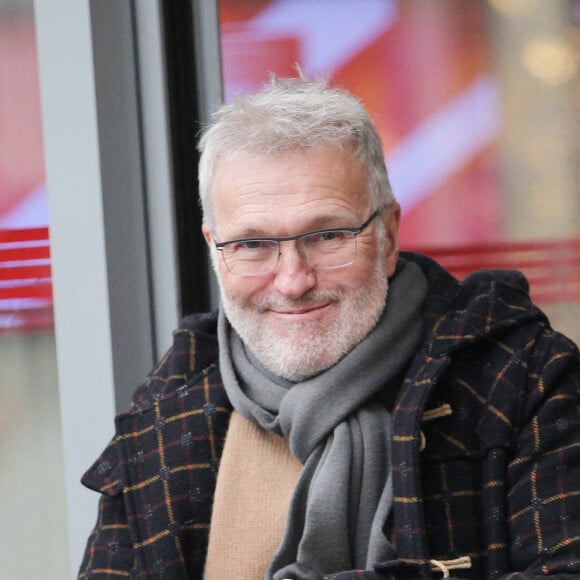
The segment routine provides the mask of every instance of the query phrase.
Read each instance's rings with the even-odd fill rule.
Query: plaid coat
[[[379,564],[374,572],[344,572],[331,577],[339,580],[362,578],[437,578],[450,573],[455,578],[580,578],[580,358],[576,346],[551,329],[544,315],[529,301],[525,279],[516,272],[481,271],[459,282],[425,256],[403,254],[421,266],[429,281],[424,342],[410,365],[394,407],[392,448],[394,504],[389,525],[399,560]],[[231,409],[219,373],[215,314],[188,317],[174,335],[174,345],[136,393],[131,411],[116,418],[116,436],[82,480],[85,485],[102,493],[97,523],[88,543],[79,579],[153,578],[202,579],[216,476]],[[232,561],[232,578],[237,574]]]

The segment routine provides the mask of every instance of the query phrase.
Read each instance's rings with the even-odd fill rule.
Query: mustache
[[[343,291],[339,290],[319,290],[313,289],[296,299],[288,299],[280,300],[279,297],[270,297],[262,300],[256,304],[257,312],[262,313],[271,309],[278,310],[298,308],[312,308],[326,303],[340,300],[343,296]]]

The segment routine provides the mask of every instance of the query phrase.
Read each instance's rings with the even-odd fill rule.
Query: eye
[[[246,259],[257,260],[269,257],[276,246],[276,243],[268,240],[251,239],[247,240],[243,240],[227,245],[227,252],[229,255],[238,257],[242,259]]]
[[[321,233],[320,235],[321,241],[334,241],[343,237],[343,232],[339,230],[332,230],[334,231],[329,231]]]
[[[236,245],[240,248],[238,249],[247,250],[257,250],[265,248],[269,246],[268,242],[257,240],[247,240]]]
[[[340,243],[344,240],[348,232],[346,232],[343,230],[329,230],[313,234],[308,237],[307,241],[309,245],[324,246],[324,245]]]
[[[267,241],[257,240],[251,240],[244,240],[228,243],[226,247],[227,247],[229,252],[233,252],[258,250],[269,247],[269,243]]]

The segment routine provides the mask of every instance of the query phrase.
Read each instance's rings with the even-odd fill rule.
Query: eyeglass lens
[[[347,266],[355,260],[356,254],[356,237],[353,232],[346,230],[332,230],[318,233],[308,234],[296,239],[299,254],[308,266],[314,269],[331,269]],[[272,272],[277,266],[280,253],[280,242],[273,240],[248,240],[223,247],[223,257],[229,270],[233,273],[241,275],[262,275]]]

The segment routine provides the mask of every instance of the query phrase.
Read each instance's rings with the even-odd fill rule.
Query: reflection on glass
[[[580,2],[576,0],[489,0],[485,1],[361,0],[341,1],[221,0],[220,8],[224,90],[227,101],[238,93],[258,89],[272,73],[282,76],[293,75],[296,62],[311,76],[324,75],[358,95],[373,115],[383,141],[393,189],[404,210],[400,236],[404,247],[428,252],[461,277],[475,267],[496,266],[521,268],[531,278],[531,294],[551,315],[554,325],[580,341],[580,207],[577,188],[580,151],[578,124],[580,101]],[[531,263],[521,261],[522,252],[535,257]]]
[[[0,387],[0,518],[6,531],[0,546],[3,578],[38,578],[58,580],[69,577],[67,547],[66,514],[53,320],[47,202],[45,190],[36,47],[32,2],[0,2],[0,367],[3,371]]]

